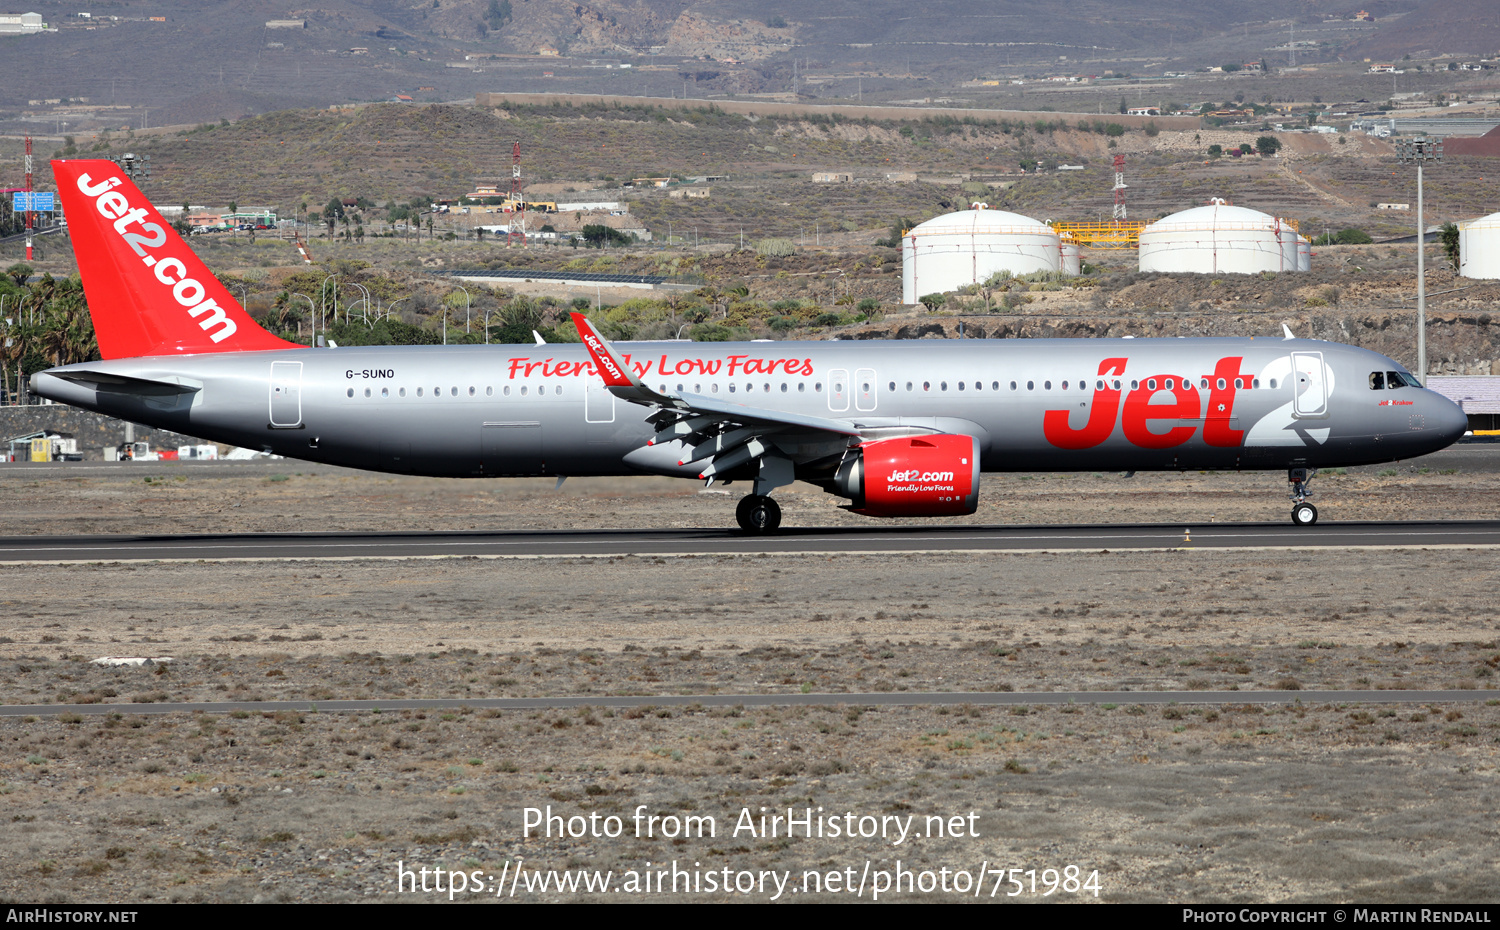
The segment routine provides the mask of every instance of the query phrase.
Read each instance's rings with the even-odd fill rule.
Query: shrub
[[[756,254],[769,258],[781,258],[793,255],[796,250],[795,244],[792,240],[784,238],[766,238],[758,241],[755,245]]]

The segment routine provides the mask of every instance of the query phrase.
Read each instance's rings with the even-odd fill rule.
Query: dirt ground
[[[25,902],[445,900],[449,899],[488,900],[952,900],[964,897],[1035,900],[1287,902],[1494,901],[1500,889],[1494,852],[1500,700],[1485,700],[1500,662],[1500,621],[1484,594],[1500,575],[1496,550],[1340,550],[887,555],[109,563],[0,566],[0,699],[9,704],[427,697],[987,690],[1224,690],[1223,704],[980,707],[678,708],[420,712],[89,715],[0,718],[0,899]],[[54,473],[0,472],[0,534],[723,526],[734,498],[667,481],[459,482],[385,477],[285,463],[223,474],[168,464]],[[978,523],[1286,520],[1277,475],[987,476]],[[1323,520],[1493,518],[1500,509],[1490,473],[1413,465],[1318,476]],[[1474,689],[1476,700],[1444,705],[1244,705],[1236,689]],[[865,522],[801,485],[783,498],[789,525]],[[87,661],[101,655],[170,655],[171,665],[105,670]],[[820,837],[758,819],[789,812],[825,828]],[[610,873],[610,891],[538,885]],[[874,836],[831,836],[836,823]]]

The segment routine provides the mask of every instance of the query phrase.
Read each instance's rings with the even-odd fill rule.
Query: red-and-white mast
[[[1125,198],[1126,185],[1124,179],[1124,172],[1125,156],[1121,154],[1115,154],[1113,162],[1115,175],[1113,217],[1114,221],[1122,221],[1128,218]]]
[[[507,245],[514,243],[526,245],[525,226],[525,205],[521,169],[521,153],[520,144],[517,140],[513,146],[513,167],[510,197],[514,211],[508,226]]]
[[[33,261],[33,245],[32,232],[34,225],[34,199],[33,176],[32,137],[28,134],[25,138],[25,224],[26,236],[25,245],[27,262]]]

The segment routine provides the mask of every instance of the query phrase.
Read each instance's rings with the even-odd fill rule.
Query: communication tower
[[[514,206],[514,212],[508,225],[507,244],[518,243],[524,246],[526,242],[525,231],[525,203],[521,170],[521,153],[520,144],[517,140],[513,146],[513,163],[512,180],[509,199]]]
[[[34,199],[33,176],[32,140],[29,134],[25,138],[25,223],[26,237],[25,241],[26,259],[29,262],[33,260],[33,243],[32,232],[34,225]]]
[[[1124,170],[1125,156],[1117,153],[1114,157],[1113,165],[1115,174],[1115,179],[1113,191],[1114,195],[1113,216],[1114,221],[1122,221],[1127,219],[1127,211],[1125,197],[1126,186],[1124,179]]]

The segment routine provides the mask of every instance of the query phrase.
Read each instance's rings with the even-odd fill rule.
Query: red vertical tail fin
[[[106,160],[57,160],[52,164],[101,353],[105,359],[159,355],[229,352],[301,348],[266,331],[253,320],[116,164]]]

